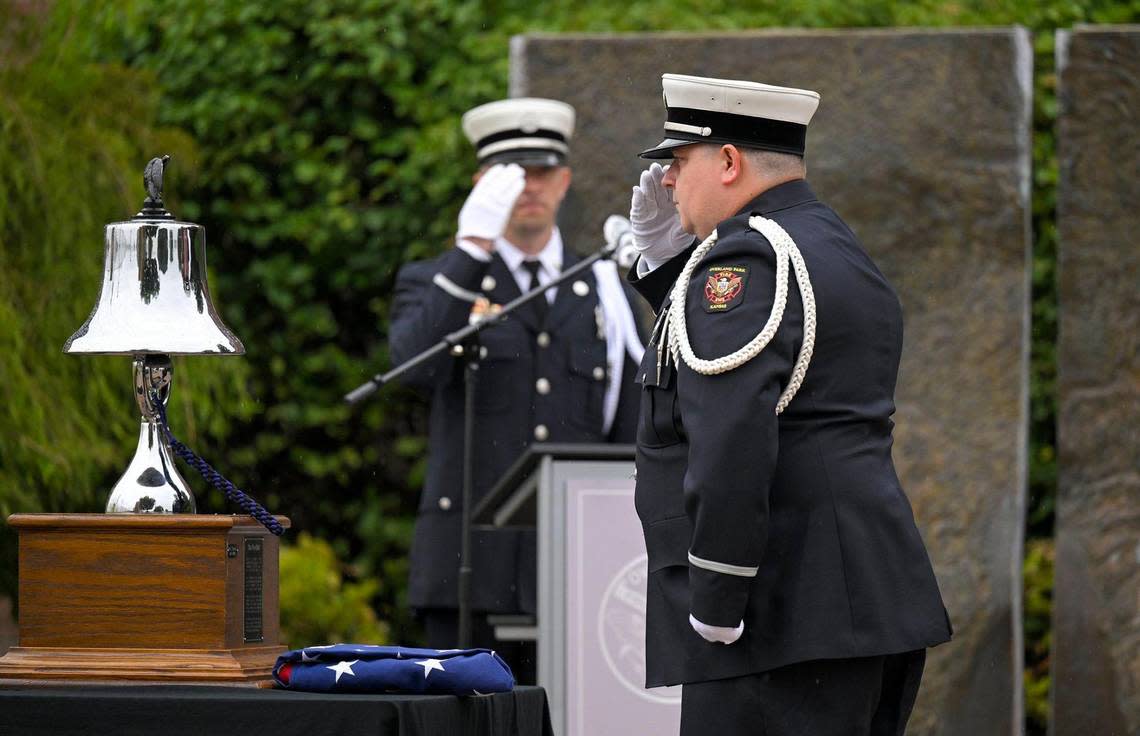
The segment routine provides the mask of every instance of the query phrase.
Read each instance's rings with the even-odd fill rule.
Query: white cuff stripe
[[[436,273],[432,279],[433,283],[454,298],[474,303],[480,298],[479,294],[460,287],[441,273]]]
[[[758,573],[758,567],[747,567],[707,560],[697,557],[690,552],[688,552],[688,559],[691,565],[700,568],[723,574],[745,577],[755,577]]]

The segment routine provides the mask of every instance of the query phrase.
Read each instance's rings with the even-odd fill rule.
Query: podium
[[[634,508],[634,448],[629,445],[604,445],[539,443],[531,446],[472,511],[472,523],[494,526],[534,526],[537,532],[537,683],[547,691],[554,731],[564,736],[625,736],[632,733],[675,733],[679,725],[681,687],[645,689],[645,591],[648,563],[640,524]]]
[[[276,657],[287,648],[278,642],[278,539],[249,516],[142,514],[14,514],[7,520],[19,535],[19,643],[0,659],[0,685],[64,680],[269,685]],[[289,520],[277,517],[287,528]]]

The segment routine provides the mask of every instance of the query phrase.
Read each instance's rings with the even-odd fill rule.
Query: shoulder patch
[[[742,303],[749,272],[748,267],[743,265],[718,265],[707,268],[707,278],[703,291],[703,306],[706,312],[710,313],[727,312]]]

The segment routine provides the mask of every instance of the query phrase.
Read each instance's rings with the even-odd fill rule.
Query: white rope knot
[[[716,375],[736,369],[759,355],[777,333],[787,303],[789,261],[794,271],[800,292],[804,315],[803,341],[789,380],[776,405],[776,414],[782,413],[795,395],[803,381],[813,352],[816,327],[816,313],[814,296],[805,262],[795,242],[779,224],[765,217],[754,216],[749,219],[749,226],[764,235],[776,254],[775,294],[773,308],[763,328],[751,341],[731,354],[710,360],[698,357],[692,349],[686,325],[685,304],[688,286],[693,272],[698,264],[717,242],[718,235],[715,230],[696,248],[673,286],[670,306],[662,315],[658,327],[658,364],[661,364],[663,347],[667,346],[669,355],[676,361],[681,360],[692,370],[703,375]]]

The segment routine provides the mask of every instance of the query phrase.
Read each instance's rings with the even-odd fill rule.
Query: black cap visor
[[[548,149],[508,149],[487,156],[479,161],[479,166],[489,166],[502,163],[515,163],[525,167],[529,166],[536,167],[554,167],[566,165],[566,157],[559,152]]]
[[[674,150],[681,147],[707,141],[707,139],[692,140],[673,138],[666,138],[654,147],[641,152],[639,155],[640,158],[653,160],[672,159]]]
[[[670,136],[656,146],[641,153],[640,158],[653,159],[671,158],[673,149],[694,143],[731,144],[743,147],[789,153],[802,156],[805,150],[807,125],[746,115],[688,108],[667,107],[666,135]]]

